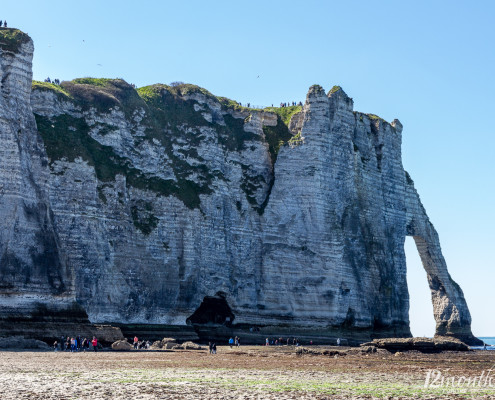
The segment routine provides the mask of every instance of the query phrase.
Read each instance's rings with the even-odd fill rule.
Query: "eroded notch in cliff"
[[[186,323],[189,325],[221,325],[230,326],[235,318],[235,316],[227,302],[225,294],[222,292],[217,292],[215,296],[205,296],[201,304],[191,316],[187,318]]]

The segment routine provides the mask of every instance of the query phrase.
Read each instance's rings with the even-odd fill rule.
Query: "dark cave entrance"
[[[201,304],[191,316],[186,319],[186,323],[189,325],[218,325],[231,326],[235,316],[227,302],[225,294],[219,291],[215,296],[205,296]]]

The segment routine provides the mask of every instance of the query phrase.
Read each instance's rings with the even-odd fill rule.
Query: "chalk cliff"
[[[309,89],[304,106],[260,110],[248,109],[193,85],[154,85],[137,89],[121,80],[83,78],[57,85],[35,82],[30,94],[32,43],[27,36],[16,49],[1,49],[2,96],[0,100],[0,133],[3,146],[0,161],[1,196],[0,212],[6,222],[1,234],[0,314],[34,292],[48,303],[63,296],[78,303],[93,322],[160,324],[232,329],[267,327],[321,337],[349,336],[358,340],[387,336],[410,336],[404,243],[407,234],[414,237],[429,279],[438,334],[455,336],[473,343],[470,315],[460,287],[450,278],[440,248],[438,237],[401,162],[402,125],[396,119],[390,124],[381,118],[353,111],[353,101],[337,86],[327,94],[317,84]]]
[[[0,73],[1,79],[0,100],[0,213],[3,219],[0,231],[0,332],[19,333],[17,329],[29,331],[26,323],[36,322],[42,324],[49,320],[51,324],[79,323],[90,325],[85,311],[76,301],[73,270],[67,262],[64,251],[54,227],[49,198],[50,172],[43,142],[38,132],[30,101],[32,72],[33,42],[27,35],[17,30],[0,28]]]

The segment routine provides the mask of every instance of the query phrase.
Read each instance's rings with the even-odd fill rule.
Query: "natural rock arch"
[[[434,318],[436,323],[435,336],[454,336],[471,344],[478,344],[479,340],[472,335],[471,328],[471,316],[465,300],[463,292],[459,285],[452,279],[447,269],[446,263],[442,253],[437,232],[426,214],[411,180],[406,181],[406,199],[408,219],[407,230],[407,236],[413,237],[424,268],[426,272],[432,300]]]

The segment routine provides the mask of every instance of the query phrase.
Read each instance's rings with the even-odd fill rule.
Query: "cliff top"
[[[292,116],[303,110],[301,106],[273,107],[268,107],[261,109],[242,106],[234,100],[224,97],[214,95],[206,89],[196,85],[183,83],[169,85],[160,83],[136,88],[122,79],[94,78],[89,77],[85,78],[78,78],[71,81],[64,81],[59,85],[45,82],[33,81],[33,89],[52,91],[56,94],[76,102],[84,108],[93,107],[101,111],[106,111],[116,105],[121,106],[124,112],[132,111],[138,107],[146,105],[159,108],[165,97],[176,98],[182,98],[198,95],[219,103],[225,109],[248,113],[265,111],[273,113],[280,117],[283,123],[288,127]],[[343,97],[352,101],[340,86],[335,85],[331,88],[327,95],[332,96],[341,93]],[[375,114],[368,114],[355,111],[358,115],[366,115],[371,121],[391,124]],[[324,95],[324,89],[319,85],[314,85],[309,88],[309,92]],[[23,35],[21,31],[15,30]]]
[[[169,95],[173,97],[187,97],[196,95],[200,95],[207,99],[219,102],[225,108],[232,109],[236,111],[261,111],[261,110],[242,106],[237,102],[228,98],[214,95],[207,90],[196,85],[184,83],[173,85],[163,84],[159,83],[138,88],[136,88],[122,79],[95,78],[88,77],[84,78],[78,78],[71,81],[64,81],[59,85],[34,80],[32,85],[33,89],[53,91],[58,95],[66,96],[83,106],[91,106],[103,110],[107,110],[113,106],[117,105],[126,106],[129,100],[133,99],[135,104],[144,102],[150,105],[155,105],[161,101],[163,97]]]
[[[30,41],[30,37],[26,34],[18,29],[12,28],[6,28],[0,27],[0,47],[3,51],[18,52],[21,45]]]

